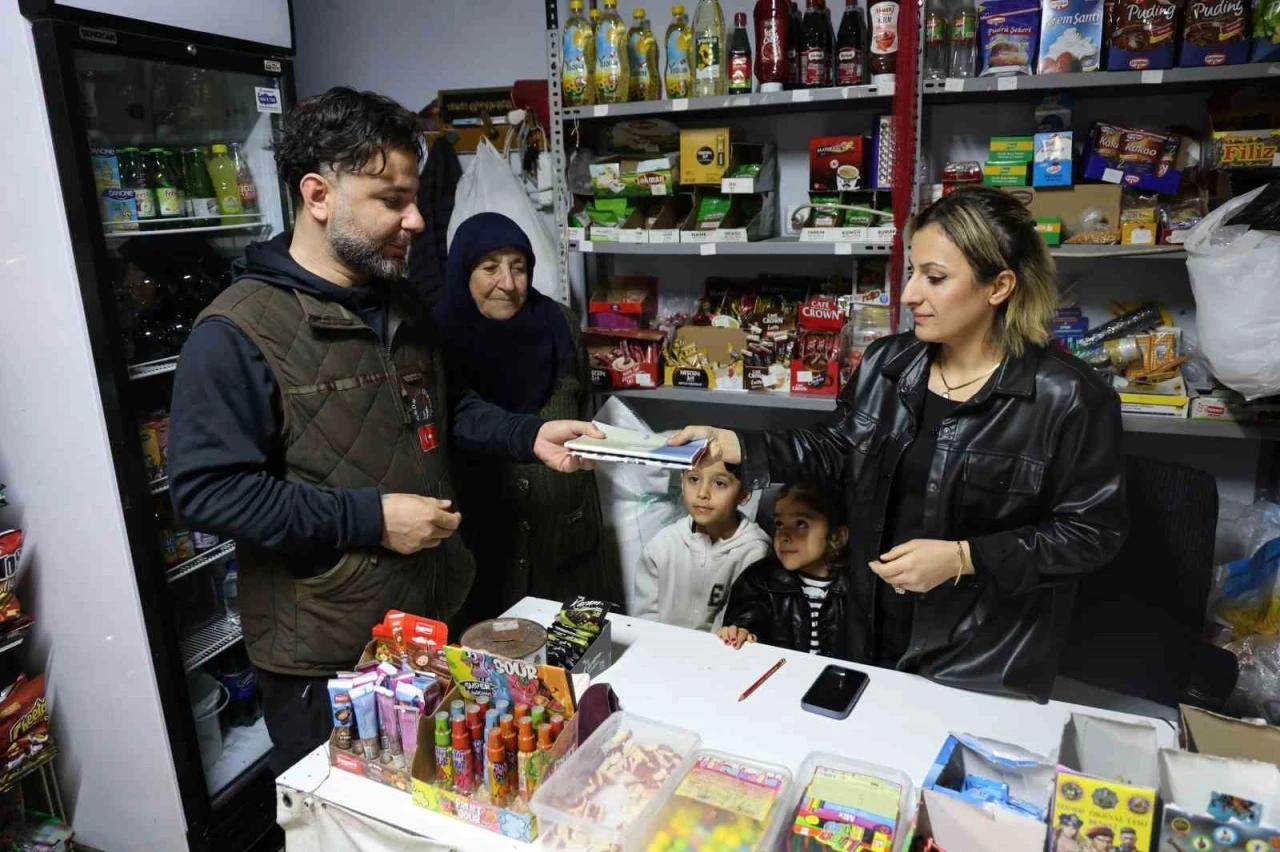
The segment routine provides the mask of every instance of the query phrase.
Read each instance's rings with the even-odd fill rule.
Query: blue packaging
[[[135,192],[131,189],[108,189],[102,193],[102,213],[105,226],[112,231],[133,231],[138,230],[138,212]]]
[[[1104,24],[1104,0],[1045,0],[1042,16],[1039,57],[1036,74],[1089,72],[1098,71],[1101,66]]]
[[[1072,185],[1072,131],[1036,133],[1034,137],[1034,155],[1032,175],[1032,185],[1036,187],[1063,187]]]
[[[1116,0],[1108,37],[1107,70],[1116,71],[1165,69],[1172,67],[1181,15],[1181,0]]]
[[[1018,74],[1031,74],[1037,57],[1041,19],[1040,0],[991,0],[981,5],[979,13],[979,38],[981,53],[981,76],[992,76]]]
[[[1254,11],[1252,38],[1251,62],[1280,61],[1280,0],[1259,0]]]
[[[1179,63],[1180,67],[1197,67],[1242,64],[1248,61],[1251,44],[1249,36],[1249,0],[1188,0],[1185,10],[1185,19]]]

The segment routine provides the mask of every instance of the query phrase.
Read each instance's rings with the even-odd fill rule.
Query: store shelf
[[[734,113],[790,111],[820,111],[838,107],[849,102],[888,101],[894,95],[894,86],[890,85],[837,87],[818,89],[680,99],[675,99],[567,108],[561,111],[564,120],[613,119],[665,115],[684,112],[715,112]]]
[[[928,99],[948,96],[991,93],[1026,92],[1096,88],[1112,89],[1137,86],[1160,85],[1165,92],[1171,87],[1199,87],[1221,83],[1265,79],[1280,80],[1280,63],[1253,63],[1218,67],[1182,68],[1142,71],[1102,72],[1042,75],[1020,75],[963,79],[952,78],[942,81],[926,81],[923,86],[923,96]]]
[[[169,487],[169,482],[167,476],[163,476],[149,482],[150,493],[154,496],[168,491]]]
[[[217,761],[205,770],[207,788],[211,797],[215,796],[271,751],[272,745],[264,719],[260,718],[250,727],[233,727],[226,729],[223,741],[223,752]]]
[[[1146,246],[1089,245],[1062,245],[1050,248],[1050,255],[1060,259],[1066,258],[1077,259],[1144,258],[1180,260],[1184,260],[1188,257],[1185,250],[1176,245]]]
[[[105,231],[106,238],[110,240],[172,236],[187,234],[229,232],[261,229],[270,225],[261,214],[247,214],[253,218],[247,221],[211,226],[169,227],[144,230],[121,230],[109,228]],[[210,217],[177,217],[163,220],[166,225],[180,224],[189,221],[205,220]]]
[[[239,624],[234,624],[221,616],[214,616],[196,627],[180,644],[185,671],[189,672],[233,646],[241,640],[241,629]]]
[[[227,541],[199,554],[168,569],[165,574],[167,582],[173,582],[192,573],[214,564],[234,554],[235,550],[235,541]]]
[[[674,256],[766,256],[789,255],[824,256],[846,255],[855,256],[887,256],[893,247],[888,243],[865,243],[802,242],[796,237],[776,237],[760,241],[741,243],[718,242],[708,243],[677,243],[663,244],[600,242],[571,243],[571,250],[587,253],[622,255]]]
[[[24,631],[21,635],[7,640],[0,640],[0,653],[6,652],[19,646],[26,640],[26,634]]]
[[[138,380],[174,372],[177,365],[178,355],[166,358],[128,366],[128,375],[130,380]]]
[[[1197,420],[1156,415],[1123,414],[1124,429],[1129,432],[1187,436],[1209,438],[1280,441],[1280,423],[1240,423],[1227,421]]]

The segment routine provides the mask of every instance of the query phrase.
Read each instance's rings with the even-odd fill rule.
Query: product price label
[[[870,9],[871,27],[870,52],[876,55],[896,54],[898,47],[898,30],[899,4],[894,0],[883,0],[872,5]]]
[[[709,35],[698,35],[695,40],[695,76],[700,80],[716,80],[721,75],[722,53],[722,44],[719,38]]]

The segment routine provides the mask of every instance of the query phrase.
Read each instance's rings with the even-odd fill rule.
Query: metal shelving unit
[[[1060,259],[1140,258],[1184,260],[1188,257],[1185,250],[1175,245],[1146,246],[1086,245],[1062,245],[1050,248],[1050,255]]]
[[[180,642],[181,652],[184,663],[184,671],[189,672],[212,659],[238,643],[242,637],[240,624],[232,622],[222,616],[215,616],[201,623]]]
[[[887,257],[892,249],[891,243],[804,242],[794,237],[775,237],[755,242],[658,243],[584,242],[570,242],[570,249],[578,252],[619,255],[679,256],[714,256],[718,255],[765,256],[793,255],[810,256],[850,256]]]
[[[190,574],[217,563],[233,555],[235,551],[235,543],[231,541],[226,541],[196,556],[171,567],[165,573],[166,580],[171,583]]]
[[[720,113],[746,111],[765,113],[784,111],[817,111],[842,108],[849,101],[888,101],[894,96],[894,85],[849,86],[820,89],[676,99],[566,108],[561,111],[563,120],[616,119],[666,115],[685,112],[705,113],[712,112]]]
[[[174,372],[177,365],[178,355],[166,358],[132,365],[128,366],[128,376],[130,380],[138,380],[162,375]]]
[[[1042,93],[1049,90],[1098,89],[1114,89],[1131,87],[1162,86],[1167,90],[1173,87],[1204,87],[1221,83],[1280,78],[1280,63],[1253,63],[1226,66],[1136,71],[1075,73],[1043,75],[1012,75],[963,79],[954,78],[938,81],[923,81],[922,93],[925,98],[936,98],[941,96],[1015,92]]]
[[[121,227],[107,227],[105,234],[106,239],[111,240],[172,236],[201,233],[233,232],[271,227],[261,214],[243,214],[233,217],[227,217],[247,220],[217,225],[182,227],[171,227],[184,222],[206,221],[210,217],[176,217],[153,221],[160,223],[144,230],[128,230]]]

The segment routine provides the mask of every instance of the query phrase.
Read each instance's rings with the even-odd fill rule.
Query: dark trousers
[[[255,667],[257,682],[262,695],[264,719],[274,748],[268,761],[272,773],[277,777],[329,738],[333,723],[327,688],[329,678],[277,674]]]

